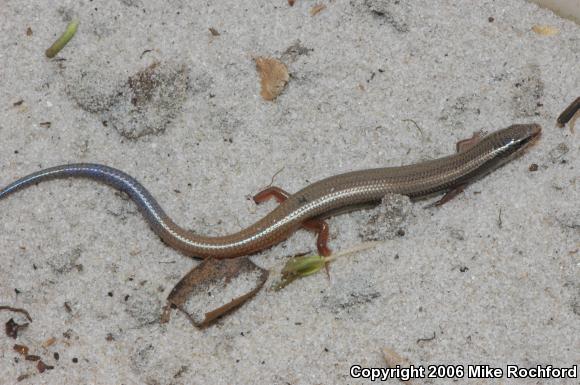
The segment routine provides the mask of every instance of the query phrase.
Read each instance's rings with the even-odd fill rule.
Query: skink
[[[223,236],[210,237],[197,235],[180,227],[170,218],[147,190],[136,179],[121,171],[104,165],[83,163],[57,166],[39,171],[17,180],[0,191],[0,199],[26,187],[42,181],[56,178],[81,177],[101,181],[127,193],[138,206],[153,230],[164,242],[190,256],[200,258],[231,258],[254,253],[283,241],[300,228],[304,227],[318,232],[318,252],[327,256],[331,251],[327,248],[328,228],[323,219],[349,208],[355,208],[362,204],[377,203],[387,194],[393,193],[418,198],[446,191],[447,195],[439,202],[444,202],[452,197],[468,183],[490,172],[508,161],[537,139],[541,133],[541,127],[535,123],[509,126],[485,136],[458,143],[458,152],[453,155],[407,166],[369,169],[337,175],[316,182],[291,195],[276,187],[269,188],[254,196],[257,203],[274,196],[281,204],[256,223],[234,234]]]

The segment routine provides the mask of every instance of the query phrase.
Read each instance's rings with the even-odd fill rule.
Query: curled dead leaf
[[[277,59],[264,57],[259,57],[255,59],[256,67],[261,79],[261,95],[264,100],[272,101],[278,97],[285,87],[289,80],[289,74],[286,65]]]
[[[239,258],[217,260],[212,258],[207,259],[191,270],[174,288],[167,299],[169,307],[177,308],[187,315],[193,324],[198,327],[206,327],[223,315],[238,307],[258,292],[264,284],[268,276],[268,271],[257,266],[248,257],[237,257]],[[169,310],[166,309],[161,322],[167,322],[169,317]]]

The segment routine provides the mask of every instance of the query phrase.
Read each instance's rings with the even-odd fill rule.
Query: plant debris
[[[410,361],[407,359],[403,357],[393,350],[389,348],[385,347],[384,349],[383,347],[383,355],[388,367],[394,368],[398,365],[402,367],[406,367],[410,366]]]
[[[56,338],[55,337],[51,337],[42,343],[42,347],[47,348],[51,346],[56,342]]]
[[[402,122],[409,122],[413,124],[416,127],[420,134],[422,138],[424,138],[424,134],[422,129],[415,120],[411,119],[403,119]]]
[[[317,15],[319,13],[323,10],[326,9],[326,5],[322,4],[318,4],[314,6],[310,9],[310,15],[313,16]]]
[[[417,344],[421,344],[420,343],[433,341],[436,337],[436,333],[434,331],[433,334],[431,337],[425,337],[417,339]]]
[[[534,172],[538,170],[539,166],[537,165],[539,164],[534,163],[530,164],[530,165],[528,169],[530,172]]]
[[[306,255],[306,253],[299,254],[294,256],[287,261],[281,272],[281,279],[270,287],[275,291],[279,291],[297,279],[305,277],[316,273],[332,261],[338,258],[359,252],[374,247],[381,242],[365,242],[341,252],[338,252],[328,257],[317,255]]]
[[[316,273],[322,269],[325,265],[331,261],[331,257],[325,257],[318,255],[310,255],[300,254],[294,256],[287,261],[281,272],[281,281],[272,287],[276,291],[280,290],[288,285],[298,278],[302,278]]]
[[[47,370],[51,370],[54,369],[54,366],[49,365],[45,364],[42,360],[39,360],[37,366],[37,370],[38,368],[39,373],[42,373]]]
[[[17,382],[20,382],[30,377],[30,374],[23,374],[17,377]]]
[[[559,30],[555,27],[554,27],[547,25],[534,25],[531,30],[537,34],[544,36],[551,36],[555,35],[559,33]]]
[[[26,31],[26,36],[31,36],[33,35],[33,31],[32,31],[31,27],[28,27]]]
[[[147,49],[143,51],[140,56],[140,59],[142,59],[144,55],[153,51],[153,49]]]
[[[5,327],[5,332],[7,336],[16,339],[20,330],[25,328],[28,327],[29,323],[19,324],[15,322],[13,318],[10,319],[10,320],[6,322]]]
[[[48,365],[44,363],[39,355],[29,354],[29,349],[26,345],[15,344],[12,349],[22,356],[23,356],[26,361],[37,362],[36,367],[39,373],[43,373],[44,371],[54,369],[54,366]],[[31,375],[29,374],[18,376],[17,381],[19,382],[29,377]],[[53,337],[46,341],[53,341],[49,344],[43,344],[43,348],[46,349],[46,347],[51,345],[57,340]],[[59,358],[59,354],[55,352],[53,355],[57,362]]]
[[[576,121],[580,116],[580,97],[578,97],[558,116],[557,121],[557,126],[561,128],[565,126],[570,121],[570,132],[574,134],[574,126]]]
[[[220,36],[220,33],[217,31],[218,30],[212,27],[211,28],[210,26],[209,31],[211,34],[211,35],[215,37]]]
[[[282,92],[286,86],[289,80],[289,74],[286,65],[277,59],[264,57],[259,57],[255,59],[257,71],[259,72],[261,83],[261,95],[264,100],[271,101],[275,100]]]
[[[411,362],[407,359],[403,357],[393,350],[389,348],[385,347],[383,350],[383,356],[388,368],[405,367],[411,367]],[[400,380],[409,385],[411,385],[414,383],[411,381],[404,381],[402,379]]]
[[[268,277],[268,271],[256,266],[247,256],[230,259],[219,259],[208,258],[190,271],[174,288],[167,298],[168,305],[165,309],[161,322],[168,322],[170,308],[177,308],[187,315],[191,322],[198,327],[206,327],[225,314],[240,306],[259,291]]]
[[[20,313],[24,315],[31,323],[32,321],[32,319],[29,313],[24,309],[11,307],[9,306],[0,306],[0,311],[5,310]]]
[[[51,122],[49,121],[45,122],[43,122],[39,123],[39,126],[45,128],[50,128],[51,126]]]
[[[17,352],[21,355],[23,356],[27,356],[29,351],[29,349],[27,346],[23,345],[16,344],[13,346],[13,350]]]
[[[79,24],[79,20],[73,20],[68,24],[64,33],[45,51],[45,55],[49,58],[52,58],[57,55],[72,38],[76,34]]]

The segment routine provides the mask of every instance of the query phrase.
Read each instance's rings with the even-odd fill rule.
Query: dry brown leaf
[[[313,16],[317,15],[320,12],[326,8],[326,5],[322,4],[318,4],[314,6],[310,9],[310,15]]]
[[[534,25],[531,30],[537,34],[545,36],[551,36],[555,35],[559,33],[559,30],[555,27],[554,27],[547,25]]]
[[[288,0],[289,7],[290,5],[291,7],[295,4],[295,0]]]
[[[232,259],[223,259],[219,260],[211,258],[205,260],[189,272],[174,288],[167,299],[169,306],[177,308],[187,315],[193,324],[198,327],[203,327],[207,326],[223,315],[240,306],[259,291],[268,277],[268,271],[257,266],[248,257],[240,257]],[[162,317],[162,322],[167,322],[169,318],[169,312],[167,308]]]
[[[255,59],[257,69],[260,75],[261,83],[261,95],[264,100],[272,101],[278,97],[285,87],[289,80],[289,74],[286,65],[277,59],[263,57],[259,57]]]

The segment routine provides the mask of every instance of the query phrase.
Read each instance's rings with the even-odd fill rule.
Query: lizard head
[[[495,148],[494,152],[497,157],[507,161],[514,157],[522,154],[524,150],[537,141],[541,135],[542,130],[540,124],[516,124],[490,134],[489,140],[493,143]]]

